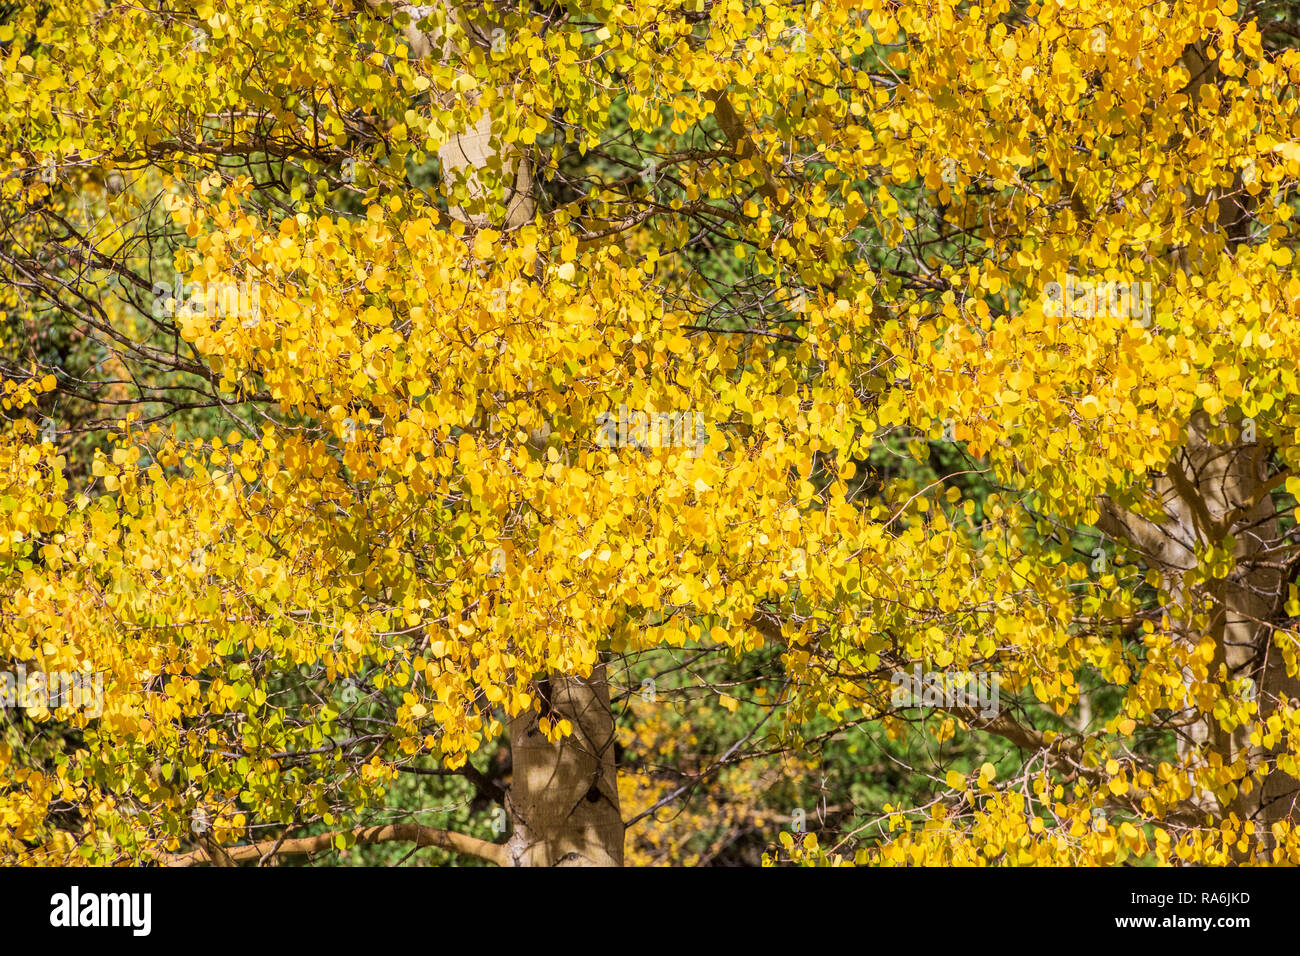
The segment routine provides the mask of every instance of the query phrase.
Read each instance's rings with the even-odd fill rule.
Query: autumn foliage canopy
[[[1300,863],[1300,603],[1297,202],[1300,179],[1300,27],[1281,3],[950,0],[453,2],[420,7],[354,0],[183,0],[166,10],[91,0],[0,13],[0,134],[0,672],[26,675],[0,714],[0,862],[23,864],[257,862],[398,842],[490,862],[700,862],[750,847],[750,861],[844,864]],[[103,690],[97,703],[32,686],[35,673]],[[559,791],[581,808],[584,845],[560,837]],[[465,785],[459,819],[411,802]]]

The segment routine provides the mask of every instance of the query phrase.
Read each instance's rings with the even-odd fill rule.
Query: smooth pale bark
[[[1283,618],[1288,578],[1279,552],[1280,533],[1270,493],[1278,482],[1267,475],[1272,450],[1264,441],[1210,441],[1210,416],[1198,411],[1187,424],[1187,440],[1151,487],[1162,519],[1153,523],[1104,502],[1102,531],[1131,543],[1161,575],[1164,588],[1184,614],[1209,602],[1203,628],[1176,622],[1180,642],[1193,647],[1208,637],[1215,643],[1210,676],[1254,680],[1261,719],[1266,720],[1284,701],[1300,699],[1300,681],[1290,676],[1273,641],[1275,624]],[[1228,252],[1245,238],[1250,211],[1240,174],[1231,186],[1186,198],[1189,210],[1214,207],[1216,224],[1226,232],[1227,246],[1222,252],[1210,237],[1174,252],[1174,266],[1189,274],[1207,270],[1210,258]],[[1255,821],[1264,852],[1271,846],[1270,826],[1277,820],[1300,820],[1299,781],[1274,769],[1265,784],[1222,805],[1203,807],[1207,812]],[[1193,765],[1205,765],[1213,754],[1228,765],[1242,758],[1252,770],[1273,756],[1263,748],[1250,746],[1246,726],[1226,734],[1208,712],[1183,729],[1178,752]],[[1183,585],[1183,572],[1196,566],[1195,550],[1218,544],[1230,533],[1235,541],[1235,567],[1227,578],[1190,589]],[[1184,92],[1194,110],[1202,87],[1223,79],[1201,43],[1186,48],[1180,61],[1192,78]]]
[[[1147,564],[1161,571],[1164,588],[1187,616],[1208,599],[1209,605],[1204,627],[1194,628],[1185,621],[1175,622],[1180,640],[1193,647],[1208,637],[1215,643],[1210,676],[1254,680],[1261,718],[1266,719],[1283,701],[1300,698],[1300,682],[1287,674],[1285,665],[1272,640],[1275,623],[1282,616],[1288,579],[1272,548],[1280,537],[1266,472],[1269,449],[1262,443],[1216,443],[1209,440],[1210,416],[1198,411],[1188,425],[1188,440],[1153,486],[1164,519],[1153,523],[1110,505],[1103,516],[1102,530],[1125,540],[1142,553]],[[1268,827],[1275,821],[1296,818],[1296,780],[1274,769],[1265,784],[1223,806],[1205,808],[1219,814],[1235,812],[1240,818],[1254,820],[1268,847]],[[1228,764],[1244,758],[1252,769],[1271,756],[1263,748],[1250,746],[1245,726],[1226,734],[1208,712],[1184,728],[1179,750],[1186,757],[1214,754]],[[1225,579],[1191,589],[1183,586],[1181,574],[1197,565],[1196,550],[1211,542],[1218,543],[1229,533],[1235,538],[1235,568]]]
[[[622,866],[623,860],[624,826],[619,805],[614,757],[615,729],[603,664],[587,679],[557,675],[541,685],[552,721],[562,717],[573,723],[573,734],[552,744],[538,727],[538,714],[528,712],[509,724],[514,776],[507,800],[515,828],[507,847],[514,865],[547,866]]]
[[[1192,514],[1178,515],[1184,534],[1195,532],[1198,513],[1202,524],[1211,521],[1209,532],[1219,539],[1230,532],[1236,540],[1234,572],[1210,590],[1215,607],[1207,632],[1215,641],[1214,667],[1223,666],[1232,679],[1250,678],[1255,684],[1261,719],[1266,719],[1284,701],[1300,698],[1300,681],[1288,676],[1281,655],[1273,643],[1274,623],[1283,616],[1288,581],[1278,554],[1269,552],[1279,544],[1279,529],[1267,482],[1267,468],[1272,449],[1263,443],[1210,444],[1206,436],[1209,420],[1203,413],[1192,420],[1182,468],[1176,460],[1167,474],[1176,491],[1191,504]],[[1268,829],[1275,821],[1297,819],[1296,791],[1300,781],[1274,770],[1263,787],[1238,796],[1226,809],[1254,822],[1264,831],[1264,846],[1272,842]],[[1246,239],[1253,200],[1245,191],[1240,171],[1231,185],[1192,199],[1193,207],[1213,203],[1217,225],[1226,232],[1227,252]],[[1249,746],[1247,727],[1226,735],[1211,717],[1192,727],[1192,740],[1207,745],[1227,763],[1244,757],[1252,769],[1272,756],[1262,748]],[[1187,49],[1182,61],[1191,75],[1189,104],[1194,108],[1203,84],[1221,84],[1224,78],[1202,42]],[[1205,250],[1193,248],[1182,265],[1186,269],[1196,267]]]
[[[572,735],[553,743],[538,728],[539,713],[529,712],[509,721],[513,771],[505,805],[513,826],[503,862],[519,866],[585,865],[616,866],[623,865],[624,827],[619,803],[614,752],[614,723],[603,664],[587,679],[556,674],[538,684],[546,714],[553,721],[567,719],[573,727]],[[523,153],[493,136],[490,116],[486,111],[473,127],[450,139],[438,152],[446,181],[464,180],[471,201],[486,199],[490,182],[510,183],[503,198],[505,218],[495,222],[489,213],[452,206],[450,214],[475,229],[489,227],[507,232],[534,220],[535,202],[530,162]],[[404,31],[415,57],[427,56],[439,42],[444,59],[456,53],[450,42],[423,33],[414,25],[419,16],[409,5],[398,8],[412,13],[413,21]],[[453,4],[445,7],[448,20],[464,24]]]
[[[508,231],[532,221],[535,209],[532,187],[531,165],[526,158],[513,151],[503,154],[498,143],[491,135],[491,117],[486,111],[473,128],[452,138],[438,153],[444,176],[453,180],[462,175],[467,176],[467,186],[471,196],[483,195],[483,187],[476,172],[498,162],[502,164],[502,181],[514,183],[505,198],[506,214],[504,223],[491,223],[487,214],[470,214],[458,207],[451,207],[451,216],[481,227],[491,225]]]
[[[531,164],[521,151],[493,137],[489,112],[485,111],[472,127],[452,137],[438,151],[443,177],[448,182],[457,182],[464,176],[470,199],[482,200],[488,195],[484,171],[493,170],[500,182],[510,183],[504,198],[506,209],[504,220],[494,222],[485,211],[470,212],[453,205],[449,211],[452,217],[479,228],[488,227],[511,230],[533,220],[535,209]],[[422,15],[419,6],[400,4],[395,10],[409,14],[411,21],[403,31],[414,58],[419,59],[429,55],[437,48],[443,61],[458,54],[455,43],[450,37],[440,38],[423,32],[417,25]],[[471,43],[476,38],[467,30],[455,4],[445,3],[440,6],[448,23],[460,26]],[[477,95],[465,98],[465,105],[472,110],[479,102]]]

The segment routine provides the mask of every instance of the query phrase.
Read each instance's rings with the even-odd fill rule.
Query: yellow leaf
[[[494,247],[500,237],[500,233],[491,229],[484,229],[479,231],[474,241],[473,250],[475,257],[481,260],[488,260],[493,257]]]

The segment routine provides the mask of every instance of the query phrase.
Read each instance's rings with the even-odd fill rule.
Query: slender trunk
[[[1300,681],[1288,675],[1281,655],[1273,644],[1274,627],[1283,614],[1288,582],[1276,550],[1281,533],[1266,483],[1269,448],[1262,442],[1211,442],[1211,422],[1203,411],[1189,421],[1187,443],[1176,453],[1153,488],[1165,518],[1157,525],[1112,507],[1104,514],[1103,530],[1127,540],[1162,577],[1165,589],[1179,610],[1178,639],[1191,648],[1209,639],[1214,643],[1208,678],[1226,685],[1234,681],[1252,680],[1260,721],[1264,721],[1285,702],[1300,697]],[[1249,725],[1225,732],[1212,712],[1204,712],[1184,730],[1178,749],[1191,766],[1203,766],[1215,756],[1227,766],[1242,761],[1252,771],[1275,756],[1272,752],[1249,743]],[[1297,780],[1274,768],[1264,783],[1206,810],[1224,818],[1231,813],[1254,822],[1264,851],[1270,846],[1269,826],[1280,820],[1297,820]],[[1183,574],[1198,565],[1198,553],[1208,545],[1220,546],[1229,534],[1235,540],[1233,568],[1226,577],[1191,587],[1184,586]]]
[[[1187,468],[1168,474],[1181,493],[1220,538],[1230,533],[1235,540],[1233,571],[1224,579],[1204,589],[1213,604],[1207,629],[1192,638],[1212,637],[1215,651],[1210,672],[1231,680],[1251,680],[1259,710],[1258,721],[1265,721],[1280,705],[1300,695],[1300,682],[1288,675],[1280,653],[1273,645],[1274,624],[1282,617],[1288,582],[1277,548],[1281,538],[1274,506],[1265,485],[1272,449],[1262,441],[1209,442],[1209,418],[1201,412],[1189,424],[1187,446],[1181,457]],[[1216,242],[1188,247],[1178,263],[1185,271],[1208,271],[1207,257],[1229,254],[1246,239],[1255,199],[1246,192],[1240,170],[1231,185],[1191,197],[1191,208],[1214,208],[1214,222],[1224,233],[1222,252]],[[1271,846],[1271,824],[1296,818],[1297,780],[1274,769],[1261,787],[1238,793],[1222,810],[1255,822],[1265,851]],[[1249,743],[1250,724],[1225,733],[1211,714],[1190,729],[1189,738],[1230,764],[1242,759],[1252,772],[1276,754]],[[1223,85],[1224,77],[1203,42],[1188,47],[1182,59],[1192,78],[1186,91],[1192,109],[1196,108],[1203,84]],[[1193,529],[1197,514],[1180,515],[1187,540],[1202,539]]]
[[[550,720],[568,719],[573,727],[572,735],[553,743],[540,731],[537,713],[524,714],[511,722],[510,735],[513,763],[513,778],[507,802],[515,828],[507,849],[514,865],[545,866],[621,866],[623,862],[624,828],[618,798],[614,749],[615,729],[603,664],[587,679],[558,676],[540,683]]]
[[[1282,538],[1267,484],[1271,447],[1240,429],[1236,441],[1211,441],[1211,417],[1198,411],[1188,423],[1186,444],[1174,455],[1153,489],[1166,519],[1157,525],[1111,509],[1104,526],[1130,541],[1161,574],[1165,588],[1182,612],[1179,639],[1192,647],[1208,638],[1214,643],[1209,678],[1223,682],[1251,680],[1259,710],[1256,727],[1287,701],[1300,697],[1300,681],[1288,675],[1284,662],[1273,641],[1276,622],[1281,621],[1289,582],[1279,547]],[[1174,266],[1188,274],[1213,271],[1219,258],[1246,238],[1253,203],[1239,172],[1233,184],[1187,197],[1187,211],[1214,210],[1203,240],[1174,251]],[[1249,724],[1224,732],[1214,714],[1206,712],[1185,729],[1178,751],[1190,764],[1203,766],[1216,757],[1226,766],[1242,761],[1251,772],[1274,759],[1275,753],[1249,743]],[[1274,768],[1264,783],[1206,810],[1222,817],[1235,813],[1241,821],[1254,821],[1263,852],[1271,846],[1270,826],[1277,821],[1298,819],[1297,780]],[[1225,578],[1187,588],[1182,574],[1197,565],[1197,550],[1220,545],[1229,534],[1234,540],[1234,568]],[[1202,87],[1223,83],[1217,64],[1201,42],[1186,47],[1180,61],[1192,77],[1184,91],[1195,110]],[[1216,227],[1223,230],[1222,238],[1210,232]]]
[[[583,865],[621,866],[623,862],[624,828],[619,803],[614,755],[615,728],[603,663],[586,679],[558,674],[537,682],[544,713],[528,712],[510,721],[509,730],[513,772],[505,805],[513,826],[506,853],[511,864],[521,866]],[[532,221],[535,211],[531,166],[525,153],[494,136],[490,117],[486,112],[473,127],[452,138],[438,151],[444,179],[453,183],[463,176],[473,210],[452,206],[450,214],[475,229],[490,227],[506,232]],[[444,61],[456,55],[449,41],[424,34],[412,24],[406,34],[414,55],[425,56],[440,43]],[[573,734],[552,743],[538,726],[541,715],[554,722],[569,720]],[[485,201],[493,178],[505,187],[498,206]],[[448,21],[465,22],[454,5],[445,7]],[[487,211],[495,206],[503,210],[501,217]]]
[[[1212,639],[1215,646],[1210,675],[1228,681],[1250,680],[1259,710],[1258,721],[1264,721],[1285,702],[1300,696],[1300,682],[1287,674],[1285,663],[1273,643],[1275,624],[1282,615],[1288,582],[1275,549],[1280,538],[1277,516],[1269,494],[1264,488],[1269,449],[1261,443],[1212,444],[1204,438],[1209,418],[1202,413],[1194,417],[1189,429],[1189,444],[1181,456],[1186,465],[1175,477],[1181,490],[1212,523],[1217,532],[1228,532],[1235,540],[1235,566],[1228,576],[1205,588],[1211,604],[1208,624],[1202,632],[1188,636],[1194,640]],[[1270,845],[1269,828],[1275,822],[1295,818],[1296,779],[1275,769],[1268,774],[1264,786],[1241,792],[1222,809],[1256,823],[1266,847]],[[1243,759],[1252,772],[1275,755],[1249,742],[1250,724],[1226,733],[1210,714],[1189,729],[1190,741],[1217,755],[1228,765]],[[1194,515],[1183,515],[1183,534],[1193,534]]]

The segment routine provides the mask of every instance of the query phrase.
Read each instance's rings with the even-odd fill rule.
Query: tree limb
[[[507,862],[505,846],[456,832],[409,823],[400,823],[323,834],[293,839],[270,840],[257,843],[224,848],[225,857],[235,864],[275,856],[312,854],[332,848],[338,832],[350,832],[360,846],[396,842],[416,842],[417,848],[431,846],[505,866]],[[205,847],[188,852],[177,854],[158,854],[154,857],[161,866],[184,867],[214,862]]]

